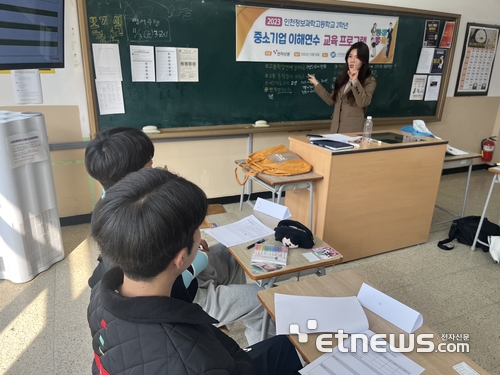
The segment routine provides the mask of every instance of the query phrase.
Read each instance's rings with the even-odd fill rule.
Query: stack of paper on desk
[[[336,332],[341,329],[346,333],[358,333],[368,329],[369,325],[366,315],[361,305],[355,296],[349,297],[314,297],[286,295],[277,293],[275,296],[276,330],[276,334],[290,334],[290,324],[299,324],[301,334],[302,333]],[[307,324],[308,320],[316,320],[317,324],[317,329],[309,329]]]
[[[379,338],[377,341],[377,351],[374,351],[370,345],[368,345],[368,351],[362,350],[362,345],[356,341],[355,351],[352,343],[349,339],[344,341],[342,352],[337,345],[331,352],[323,355],[299,371],[301,375],[344,375],[393,374],[418,375],[422,373],[425,369],[402,353],[390,350],[388,342]],[[374,334],[374,331],[368,330],[362,333],[370,340]],[[383,348],[387,348],[384,353],[379,350]]]
[[[274,233],[274,231],[259,221],[253,214],[237,222],[204,231],[209,235],[227,247],[233,246],[259,239],[261,239]]]

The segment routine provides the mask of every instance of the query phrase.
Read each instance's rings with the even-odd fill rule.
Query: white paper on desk
[[[275,293],[275,300],[276,324],[276,334],[290,334],[290,324],[299,324],[299,332],[304,333],[335,332],[342,330],[346,333],[358,333],[368,329],[369,325],[366,315],[361,305],[355,296],[347,297],[320,297],[288,295]],[[313,319],[317,321],[317,329],[312,330],[307,328],[307,321]]]
[[[310,136],[309,141],[314,141],[324,139],[328,139],[332,140],[346,143],[351,142],[355,142],[361,139],[361,136],[357,136],[353,137],[338,133],[334,133],[332,134],[326,134],[321,137],[311,137]]]
[[[409,358],[402,353],[388,350],[384,353],[376,352],[368,345],[368,352],[363,352],[361,343],[357,339],[356,352],[350,349],[346,352],[341,352],[338,346],[334,348],[332,352],[323,355],[299,371],[301,375],[347,375],[390,374],[420,375],[425,369]],[[377,348],[383,348],[384,341],[387,349],[390,345],[384,340],[377,338]],[[346,339],[343,344],[344,349],[351,347],[351,339]],[[367,337],[371,338],[375,333],[369,329],[363,332]]]
[[[366,308],[408,333],[412,333],[423,325],[423,318],[420,313],[398,301],[387,295],[368,285],[363,283],[357,297],[361,304]]]
[[[259,197],[256,202],[254,206],[254,210],[276,218],[281,220],[286,219],[292,216],[289,210],[286,206],[282,205],[263,199]]]
[[[449,154],[457,156],[460,155],[464,155],[468,154],[467,152],[463,151],[451,146],[448,144],[446,147],[446,153]]]
[[[259,240],[272,234],[274,234],[274,230],[271,229],[258,220],[253,214],[237,222],[208,230],[204,232],[209,235],[227,247],[233,246],[252,241]]]

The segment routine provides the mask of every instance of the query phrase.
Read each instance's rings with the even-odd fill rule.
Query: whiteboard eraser
[[[259,120],[257,121],[251,126],[256,127],[268,127],[271,125],[267,124],[267,121],[263,120]]]
[[[149,134],[161,134],[161,131],[157,129],[157,127],[153,125],[147,125],[149,126],[144,126],[142,129],[144,133]]]

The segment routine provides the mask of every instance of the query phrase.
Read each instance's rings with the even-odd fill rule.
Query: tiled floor
[[[334,266],[327,272],[336,272],[347,269],[354,269],[384,292],[421,312],[425,323],[439,333],[466,333],[470,335],[470,357],[492,374],[500,375],[500,266],[493,263],[489,254],[481,251],[471,252],[467,246],[458,244],[453,251],[442,251],[436,247],[437,241],[446,238],[450,223],[432,227],[428,243],[360,260]],[[89,225],[62,228],[67,257],[31,281],[23,284],[16,284],[0,279],[0,374],[89,374],[92,357],[90,337],[86,321],[86,310],[89,294],[86,282],[94,266],[97,253],[96,249],[79,244],[85,239],[89,231]],[[442,177],[438,199],[439,205],[460,212],[464,189],[466,174],[454,174]],[[466,215],[480,215],[493,176],[486,171],[474,171],[472,177]],[[500,187],[496,187],[487,215],[491,221],[497,221],[500,213]],[[235,325],[229,333],[243,345],[244,341],[241,327]],[[433,221],[438,222],[449,217],[436,209]],[[237,204],[225,206],[228,211],[237,209]]]

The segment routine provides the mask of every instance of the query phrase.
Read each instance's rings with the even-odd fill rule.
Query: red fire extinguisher
[[[490,162],[492,159],[493,154],[495,146],[495,139],[492,137],[488,137],[490,138],[484,139],[482,140],[481,145],[482,156],[482,160],[486,162]]]

